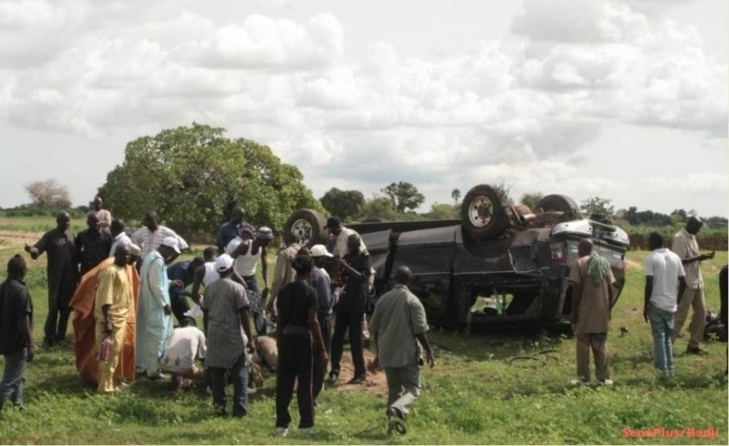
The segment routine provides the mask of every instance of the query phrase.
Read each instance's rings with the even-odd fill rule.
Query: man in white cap
[[[170,283],[166,271],[166,266],[180,254],[178,239],[174,237],[165,237],[158,248],[152,251],[144,257],[140,274],[141,278],[141,287],[137,317],[137,367],[146,371],[148,379],[158,379],[164,377],[159,369],[159,360],[163,355],[167,341],[172,331],[171,305],[169,291]]]
[[[314,264],[308,278],[308,283],[316,290],[318,299],[317,317],[320,327],[321,334],[324,346],[328,356],[331,351],[331,328],[329,317],[332,312],[332,308],[337,301],[339,296],[339,291],[333,291],[331,285],[331,280],[326,268],[326,263],[333,260],[333,255],[328,251],[324,245],[318,244],[311,247],[310,253]],[[315,401],[323,387],[327,369],[327,362],[314,361],[312,382],[313,386],[313,396]]]
[[[225,396],[226,373],[230,376],[234,388],[232,417],[245,417],[248,413],[248,384],[251,360],[250,354],[254,351],[250,325],[249,310],[250,304],[247,298],[244,286],[230,279],[233,272],[233,259],[226,253],[217,258],[215,268],[221,278],[206,287],[201,305],[204,314],[203,319],[207,341],[207,350],[205,364],[209,371],[213,401],[217,416],[227,416]]]

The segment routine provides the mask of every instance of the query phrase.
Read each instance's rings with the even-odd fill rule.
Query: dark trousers
[[[279,342],[279,366],[277,370],[276,387],[276,427],[288,427],[291,421],[291,417],[288,410],[289,405],[292,398],[295,382],[298,381],[297,397],[300,419],[299,428],[306,428],[314,426],[314,414],[312,384],[313,352],[311,335],[284,335]]]
[[[208,367],[214,406],[219,414],[226,414],[225,390],[226,382],[226,372],[229,372],[234,389],[232,415],[235,417],[242,417],[248,415],[248,392],[249,366],[244,364],[244,359],[242,356],[230,369],[215,367]]]
[[[66,290],[67,285],[62,285],[60,290],[49,289],[48,304],[48,315],[44,327],[44,342],[51,345],[55,343],[63,341],[66,335],[68,323],[71,311],[68,305],[74,290]]]
[[[254,275],[243,277],[248,293],[248,297],[251,302],[251,311],[256,331],[259,336],[266,336],[265,302],[262,301],[262,296],[258,286],[256,276]]]
[[[363,351],[362,333],[361,331],[364,312],[354,312],[352,313],[336,313],[335,326],[332,339],[331,352],[331,372],[339,374],[340,370],[340,363],[343,351],[343,347],[345,334],[348,330],[351,350],[354,367],[354,377],[366,376],[366,372]]]
[[[172,312],[180,325],[182,324],[182,320],[186,318],[185,313],[191,309],[187,298],[184,294],[176,294],[170,293],[170,303]],[[190,318],[191,321],[193,321],[193,325],[197,325],[194,323],[194,319]]]
[[[24,348],[16,352],[3,355],[5,362],[3,375],[0,384],[0,413],[8,396],[17,407],[24,407],[23,391],[23,387],[27,362],[27,349]]]
[[[315,351],[313,369],[313,390],[314,402],[323,388],[328,364],[318,359],[319,355]],[[320,325],[321,333],[327,354],[330,354],[331,350],[331,332],[328,314],[324,313],[318,313],[318,320]]]

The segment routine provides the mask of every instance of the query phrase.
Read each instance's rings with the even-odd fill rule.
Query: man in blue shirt
[[[185,313],[190,310],[190,306],[187,297],[192,297],[192,293],[186,289],[193,281],[194,273],[195,269],[203,265],[204,261],[203,257],[198,256],[191,261],[184,261],[178,262],[168,267],[167,272],[167,276],[171,283],[169,290],[170,294],[171,306],[172,311],[181,326],[186,318]]]
[[[217,242],[218,252],[222,254],[230,241],[237,237],[241,237],[241,229],[243,225],[248,223],[244,223],[245,213],[243,208],[236,206],[231,210],[231,220],[220,226]]]

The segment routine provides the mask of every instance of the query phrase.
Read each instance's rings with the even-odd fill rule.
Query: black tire
[[[284,240],[287,245],[294,241],[295,235],[299,237],[301,246],[311,246],[317,244],[325,243],[326,239],[324,226],[326,225],[326,220],[323,215],[316,211],[308,209],[301,209],[294,212],[286,221],[283,234]]]
[[[510,214],[500,197],[494,188],[488,185],[476,185],[468,191],[463,200],[461,207],[461,224],[465,231],[473,238],[477,241],[492,239],[497,237],[502,234],[510,225]]]
[[[554,194],[552,195],[548,195],[542,198],[537,204],[536,209],[544,212],[555,211],[559,211],[565,213],[561,220],[564,221],[569,220],[582,219],[582,215],[579,207],[574,200],[569,197],[562,195]]]

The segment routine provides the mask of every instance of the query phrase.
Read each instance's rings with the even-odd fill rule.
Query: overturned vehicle
[[[547,195],[539,202],[534,211],[523,205],[512,205],[502,199],[493,187],[479,184],[468,191],[462,203],[460,219],[398,222],[371,222],[350,224],[346,226],[359,232],[368,248],[375,271],[375,299],[392,287],[394,271],[401,265],[409,266],[413,274],[411,289],[422,301],[430,324],[448,329],[462,328],[472,323],[482,323],[496,328],[510,326],[569,328],[572,289],[566,279],[577,257],[577,244],[584,239],[591,239],[595,251],[609,261],[616,280],[611,308],[619,298],[625,279],[625,252],[629,246],[628,234],[618,227],[597,219],[583,218],[579,208],[571,198],[560,195]],[[284,227],[284,237],[289,241],[296,235],[306,245],[331,242],[324,228],[325,218],[317,212],[303,209],[292,214]]]

